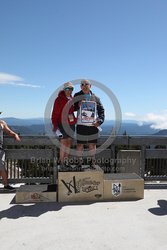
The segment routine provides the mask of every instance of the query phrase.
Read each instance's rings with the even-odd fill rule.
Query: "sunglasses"
[[[68,90],[73,91],[73,88],[66,88],[63,90]]]
[[[81,86],[87,86],[91,84],[86,83],[82,83]]]

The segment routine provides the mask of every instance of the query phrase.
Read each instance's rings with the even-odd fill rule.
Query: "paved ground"
[[[31,249],[48,250],[52,249],[65,250],[71,249],[76,250],[135,250],[167,250],[167,189],[145,189],[145,198],[141,200],[129,202],[104,202],[98,203],[76,204],[69,205],[60,203],[42,203],[18,205],[14,203],[15,194],[0,193],[0,246],[1,250],[8,250],[15,249],[20,250],[24,249],[28,250]]]

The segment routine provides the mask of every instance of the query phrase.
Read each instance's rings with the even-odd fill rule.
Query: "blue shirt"
[[[84,94],[85,98],[86,101],[90,101],[91,94],[90,93],[88,94]]]

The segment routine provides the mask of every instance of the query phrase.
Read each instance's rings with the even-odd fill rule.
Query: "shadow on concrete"
[[[48,202],[42,202],[30,204],[31,203],[23,204],[16,204],[15,201],[15,197],[14,197],[11,202],[10,204],[14,204],[13,206],[5,210],[0,211],[0,221],[2,218],[17,219],[23,217],[38,217],[45,213],[49,212],[50,211],[55,211],[55,212],[60,210],[64,207],[66,206],[87,205],[94,203],[95,202],[72,202],[68,203]]]
[[[54,202],[55,203],[49,202],[51,203],[40,203],[21,205],[23,204],[17,205],[15,205],[5,210],[1,211],[0,212],[0,219],[4,218],[17,219],[21,217],[38,217],[43,214],[49,211],[57,211],[61,209],[63,207],[59,204]]]
[[[159,200],[158,199],[157,204],[160,206],[158,207],[148,209],[148,211],[155,215],[160,216],[162,216],[167,215],[167,200]]]

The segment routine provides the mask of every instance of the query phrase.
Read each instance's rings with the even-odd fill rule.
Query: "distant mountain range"
[[[2,118],[12,129],[21,135],[43,135],[45,134],[44,119],[42,118],[35,118],[23,119],[11,117],[6,117],[8,118]]]
[[[42,118],[33,118],[23,119],[11,117],[6,117],[8,118],[2,118],[2,120],[6,121],[8,125],[13,126],[28,126],[35,125],[44,124],[44,119]]]
[[[160,135],[164,136],[162,135],[167,135],[167,129],[162,129],[164,130],[161,130],[154,134],[157,135],[162,136]]]
[[[16,131],[22,135],[44,135],[45,133],[44,119],[42,118],[22,119],[11,117],[7,117],[9,118],[2,118],[2,120],[6,121],[9,126],[15,131]],[[131,135],[154,135],[152,134],[161,135],[167,135],[167,130],[163,130],[155,129],[151,128],[151,124],[149,123],[144,123],[143,125],[139,125],[137,121],[125,120],[126,121],[122,121],[122,122],[119,132],[120,135],[124,134]],[[114,121],[108,120],[106,120],[102,126],[102,130],[101,134],[103,135],[107,135],[111,134],[112,129],[114,125]]]

